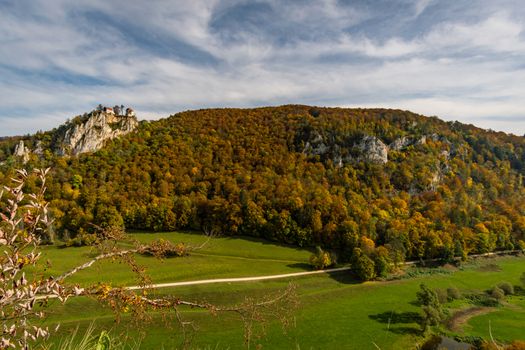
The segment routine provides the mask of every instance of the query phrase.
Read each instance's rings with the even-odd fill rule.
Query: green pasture
[[[510,297],[507,304],[493,312],[478,316],[471,319],[465,329],[465,333],[470,335],[482,337],[485,339],[490,339],[490,332],[495,339],[504,342],[510,342],[517,339],[525,340],[525,296],[518,296]]]
[[[519,277],[525,270],[525,257],[506,257],[479,261],[460,270],[451,270],[445,273],[428,273],[394,281],[357,283],[348,273],[308,276],[285,280],[216,284],[160,289],[154,293],[175,295],[185,299],[210,302],[219,305],[231,305],[242,302],[246,298],[259,298],[286,288],[290,281],[296,284],[300,306],[293,316],[291,326],[283,330],[279,322],[271,322],[254,342],[266,349],[410,349],[423,341],[419,323],[419,308],[414,302],[420,284],[424,283],[433,288],[456,287],[463,292],[485,290],[502,281],[519,285]],[[310,251],[286,247],[260,241],[237,238],[218,238],[212,240],[206,247],[188,257],[158,261],[151,257],[139,257],[138,261],[145,264],[154,282],[194,280],[210,278],[249,276],[304,271]],[[111,311],[86,298],[75,298],[62,305],[54,301],[48,316],[43,322],[50,325],[61,324],[59,332],[51,341],[67,336],[78,326],[80,335],[94,320],[98,330],[110,330],[115,336],[141,339],[141,349],[176,349],[181,347],[181,331],[176,322],[158,313],[152,313],[150,322],[133,323],[126,314],[117,325]],[[181,313],[185,320],[193,323],[194,331],[190,331],[192,349],[244,349],[242,323],[237,316],[228,314],[211,315],[205,311],[186,309]],[[464,328],[464,335],[478,335],[486,337],[486,320],[491,319],[493,335],[500,340],[525,339],[523,328],[525,318],[523,297],[516,296],[509,299],[509,303],[493,313],[472,318]],[[125,267],[118,264],[105,263],[78,276],[77,282],[110,281],[115,284],[135,284],[132,275],[124,273]],[[89,258],[89,248],[75,248],[59,249],[48,246],[45,258],[55,262],[46,273],[57,273]],[[146,241],[160,237],[195,244],[202,242],[205,237],[187,233],[165,233],[161,234],[133,234],[139,240]],[[484,267],[497,265],[497,269]]]
[[[129,235],[138,241],[145,243],[160,239],[165,239],[175,242],[183,242],[187,245],[197,247],[207,241],[207,245],[183,258],[172,258],[160,260],[156,258],[136,255],[137,263],[145,267],[148,275],[154,283],[158,283],[229,277],[239,277],[278,274],[304,271],[311,253],[307,250],[281,246],[260,240],[241,238],[214,238],[210,240],[204,235],[192,233],[168,232],[170,233],[134,233]],[[98,253],[91,247],[78,247],[60,248],[56,246],[45,246],[43,250],[39,272],[45,269],[45,274],[57,276],[70,269],[93,258]],[[87,285],[101,281],[110,282],[115,285],[133,285],[137,283],[135,276],[126,265],[112,262],[105,261],[96,263],[92,268],[84,270],[75,275],[69,281],[83,285]],[[47,261],[51,263],[48,267]]]

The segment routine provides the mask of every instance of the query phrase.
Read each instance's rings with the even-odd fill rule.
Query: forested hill
[[[93,231],[92,225],[124,225],[130,229],[162,230],[202,229],[228,235],[250,235],[298,245],[321,245],[338,251],[343,259],[351,254],[353,248],[370,241],[409,258],[434,257],[513,248],[525,242],[525,191],[522,178],[525,171],[525,138],[485,130],[455,122],[446,122],[400,110],[320,108],[305,106],[284,106],[252,109],[214,109],[183,112],[159,121],[141,123],[134,132],[111,141],[99,152],[72,157],[61,157],[47,153],[42,157],[32,157],[24,167],[53,167],[47,194],[51,203],[58,236],[71,237]],[[4,140],[4,160],[0,173],[0,182],[5,181],[16,166],[22,166],[6,145]]]

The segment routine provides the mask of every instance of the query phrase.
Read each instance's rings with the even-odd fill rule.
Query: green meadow
[[[285,289],[291,281],[296,285],[300,306],[291,319],[291,324],[285,328],[277,321],[269,322],[263,331],[258,330],[253,343],[266,349],[411,349],[424,342],[419,321],[420,307],[415,304],[415,296],[420,284],[424,283],[433,288],[456,287],[464,293],[485,290],[504,280],[518,286],[521,273],[525,271],[525,257],[504,257],[471,263],[460,269],[412,271],[413,277],[389,281],[358,283],[346,272],[267,281],[199,285],[154,290],[154,294],[173,295],[186,299],[210,302],[219,305],[234,305],[248,298],[261,298]],[[152,257],[137,257],[138,262],[146,266],[153,283],[173,282],[226,277],[244,277],[306,271],[310,251],[252,239],[236,238],[214,238],[206,246],[187,257],[158,260]],[[149,322],[135,323],[125,314],[118,324],[110,310],[101,306],[95,301],[83,297],[70,299],[64,306],[53,300],[48,317],[43,322],[49,325],[61,324],[59,331],[50,341],[58,343],[61,337],[68,337],[78,327],[80,335],[93,321],[97,331],[108,330],[114,335],[133,342],[140,341],[141,349],[176,349],[181,347],[183,335],[175,320],[160,313],[151,313]],[[191,339],[191,349],[244,349],[243,325],[237,316],[230,314],[211,315],[206,311],[183,308],[182,317],[192,325],[186,328]],[[449,335],[470,335],[488,338],[488,324],[490,319],[493,336],[500,341],[525,340],[525,304],[523,295],[508,297],[506,302],[492,312],[471,318],[460,333],[439,329]],[[101,281],[109,281],[114,285],[134,285],[136,280],[123,264],[104,262],[75,276],[75,282],[86,284]],[[94,253],[88,247],[60,249],[51,245],[45,248],[44,259],[53,262],[44,273],[57,274],[89,259]],[[190,233],[168,233],[156,234],[134,233],[132,237],[145,242],[161,238],[198,245],[207,237]],[[490,264],[498,269],[483,267]],[[466,307],[459,302],[456,308]]]

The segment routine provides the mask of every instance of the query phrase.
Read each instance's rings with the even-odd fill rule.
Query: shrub
[[[490,296],[496,300],[501,301],[505,296],[505,292],[501,289],[495,285],[490,292]]]
[[[352,262],[352,268],[355,274],[360,280],[365,281],[370,280],[376,277],[375,270],[375,266],[374,261],[364,254],[360,248],[355,248],[353,253]]]
[[[320,270],[332,265],[332,260],[330,254],[318,246],[315,253],[311,255],[309,261],[312,266],[316,269]]]
[[[389,255],[389,251],[385,247],[381,246],[376,249],[373,255],[373,259],[375,267],[375,272],[377,276],[382,277],[386,277],[388,273],[392,271],[392,262]]]
[[[82,229],[79,230],[83,232],[80,232],[75,238],[69,239],[64,243],[65,247],[72,247],[91,246],[95,245],[99,243],[98,237],[94,234],[85,233]]]
[[[370,280],[376,277],[375,272],[375,265],[373,261],[366,255],[362,255],[354,262],[353,267],[355,271],[358,278],[364,281]]]
[[[449,301],[460,299],[462,296],[460,290],[455,287],[451,287],[447,289],[447,294]]]
[[[502,282],[498,284],[498,288],[500,288],[505,294],[506,295],[513,295],[514,293],[514,288],[512,284],[508,282]]]
[[[446,290],[439,288],[438,288],[434,290],[440,303],[443,303],[441,304],[448,302],[449,298],[448,299],[448,294]]]
[[[498,306],[499,302],[499,301],[491,297],[491,291],[486,292],[488,293],[476,294],[469,294],[465,296],[471,303],[480,306],[489,307],[493,307]]]
[[[150,245],[141,250],[142,255],[150,255],[155,256],[159,258],[180,257],[184,256],[189,255],[190,249],[183,242],[175,244],[167,240],[163,239],[158,239],[150,244]]]

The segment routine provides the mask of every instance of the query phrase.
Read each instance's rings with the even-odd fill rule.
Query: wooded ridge
[[[290,105],[252,109],[212,109],[182,112],[158,121],[140,122],[133,132],[107,141],[106,146],[96,152],[65,157],[45,150],[50,147],[54,134],[50,132],[19,138],[7,138],[0,141],[0,182],[6,182],[15,168],[24,166],[21,158],[14,155],[15,146],[21,139],[32,149],[39,141],[44,153],[30,156],[25,167],[52,167],[47,193],[55,223],[56,235],[75,244],[85,244],[96,226],[118,225],[131,229],[160,231],[165,230],[192,229],[231,235],[249,235],[301,246],[319,245],[338,252],[340,260],[349,259],[355,247],[365,250],[382,247],[395,259],[440,258],[499,250],[525,248],[525,189],[523,183],[525,168],[525,138],[482,129],[456,122],[446,122],[401,110],[324,108]],[[27,186],[37,186],[36,179]]]

